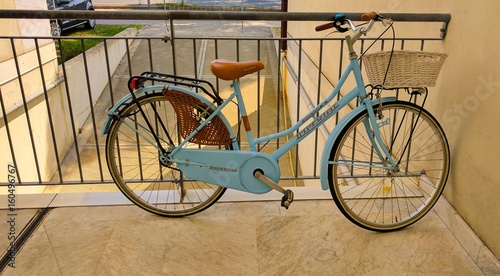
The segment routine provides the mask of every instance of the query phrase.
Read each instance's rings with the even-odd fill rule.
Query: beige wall
[[[498,157],[500,153],[500,145],[496,136],[500,134],[500,113],[497,105],[500,101],[500,71],[498,63],[500,59],[498,48],[500,41],[495,18],[500,8],[500,1],[492,0],[469,1],[465,0],[420,0],[410,1],[386,0],[363,1],[359,0],[347,1],[317,0],[304,5],[304,1],[289,0],[289,11],[314,12],[362,12],[367,11],[417,13],[451,13],[452,17],[445,40],[429,45],[430,49],[445,52],[449,54],[436,87],[431,90],[427,109],[435,115],[442,125],[449,139],[452,161],[450,176],[444,195],[459,214],[498,258],[500,257],[500,222],[498,218],[500,211],[500,180],[496,173],[500,164]],[[406,24],[396,24],[397,35],[406,36],[422,34],[435,37],[439,35],[439,26],[427,24],[412,23],[410,27]],[[289,24],[289,33],[293,37],[324,36],[313,31],[318,22],[305,23],[301,22]],[[305,51],[314,60],[317,55],[317,46],[305,45]],[[333,81],[337,76],[336,69],[332,67],[335,62],[324,65],[334,73],[325,72]]]

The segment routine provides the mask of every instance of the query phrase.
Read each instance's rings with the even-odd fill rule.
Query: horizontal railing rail
[[[115,11],[77,11],[29,10],[0,10],[0,18],[14,18],[45,19],[120,19],[161,20],[253,20],[276,21],[326,21],[333,20],[334,16],[339,12],[317,12],[313,13],[309,12],[237,12],[215,11]],[[445,13],[430,13],[426,14],[418,13],[384,13],[385,16],[399,22],[439,22],[448,23],[451,19],[451,14]],[[344,13],[347,19],[356,20],[360,20],[362,13]]]

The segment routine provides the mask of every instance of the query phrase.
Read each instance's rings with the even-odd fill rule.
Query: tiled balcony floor
[[[376,233],[361,229],[345,219],[331,200],[295,201],[289,210],[281,209],[278,201],[258,202],[218,203],[207,210],[194,216],[178,219],[164,218],[150,214],[134,206],[71,207],[53,209],[21,250],[16,259],[16,268],[7,267],[3,275],[367,275],[416,275],[421,274],[444,275],[484,275],[434,211],[415,224],[403,230],[390,233]]]

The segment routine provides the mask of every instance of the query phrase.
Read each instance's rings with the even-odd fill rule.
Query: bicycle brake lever
[[[338,29],[336,30],[342,33],[347,32],[349,29],[345,27],[342,27],[342,26],[344,23],[344,21],[334,21],[334,25],[335,29]]]
[[[342,27],[342,25],[346,23],[346,19],[345,14],[339,13],[341,14],[336,14],[334,18],[333,25],[337,31],[343,33],[348,31],[348,28]]]

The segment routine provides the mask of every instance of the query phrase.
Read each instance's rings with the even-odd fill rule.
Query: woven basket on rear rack
[[[363,56],[363,62],[370,84],[374,86],[381,86],[385,88],[397,88],[408,87],[412,88],[419,87],[430,87],[435,86],[438,75],[448,54],[419,51],[394,51],[388,72],[387,67],[391,55],[391,51],[383,51]],[[384,84],[384,78],[387,71],[387,75]]]
[[[183,139],[187,137],[201,125],[201,121],[208,117],[211,113],[212,108],[197,98],[181,91],[164,89],[162,92],[165,97],[169,100],[176,113],[179,127],[179,132]],[[212,120],[201,129],[190,141],[190,142],[202,145],[218,145],[216,146],[230,145],[232,141],[231,137],[226,125],[219,116],[215,116]],[[208,110],[207,114],[199,118],[200,113],[206,112]]]

